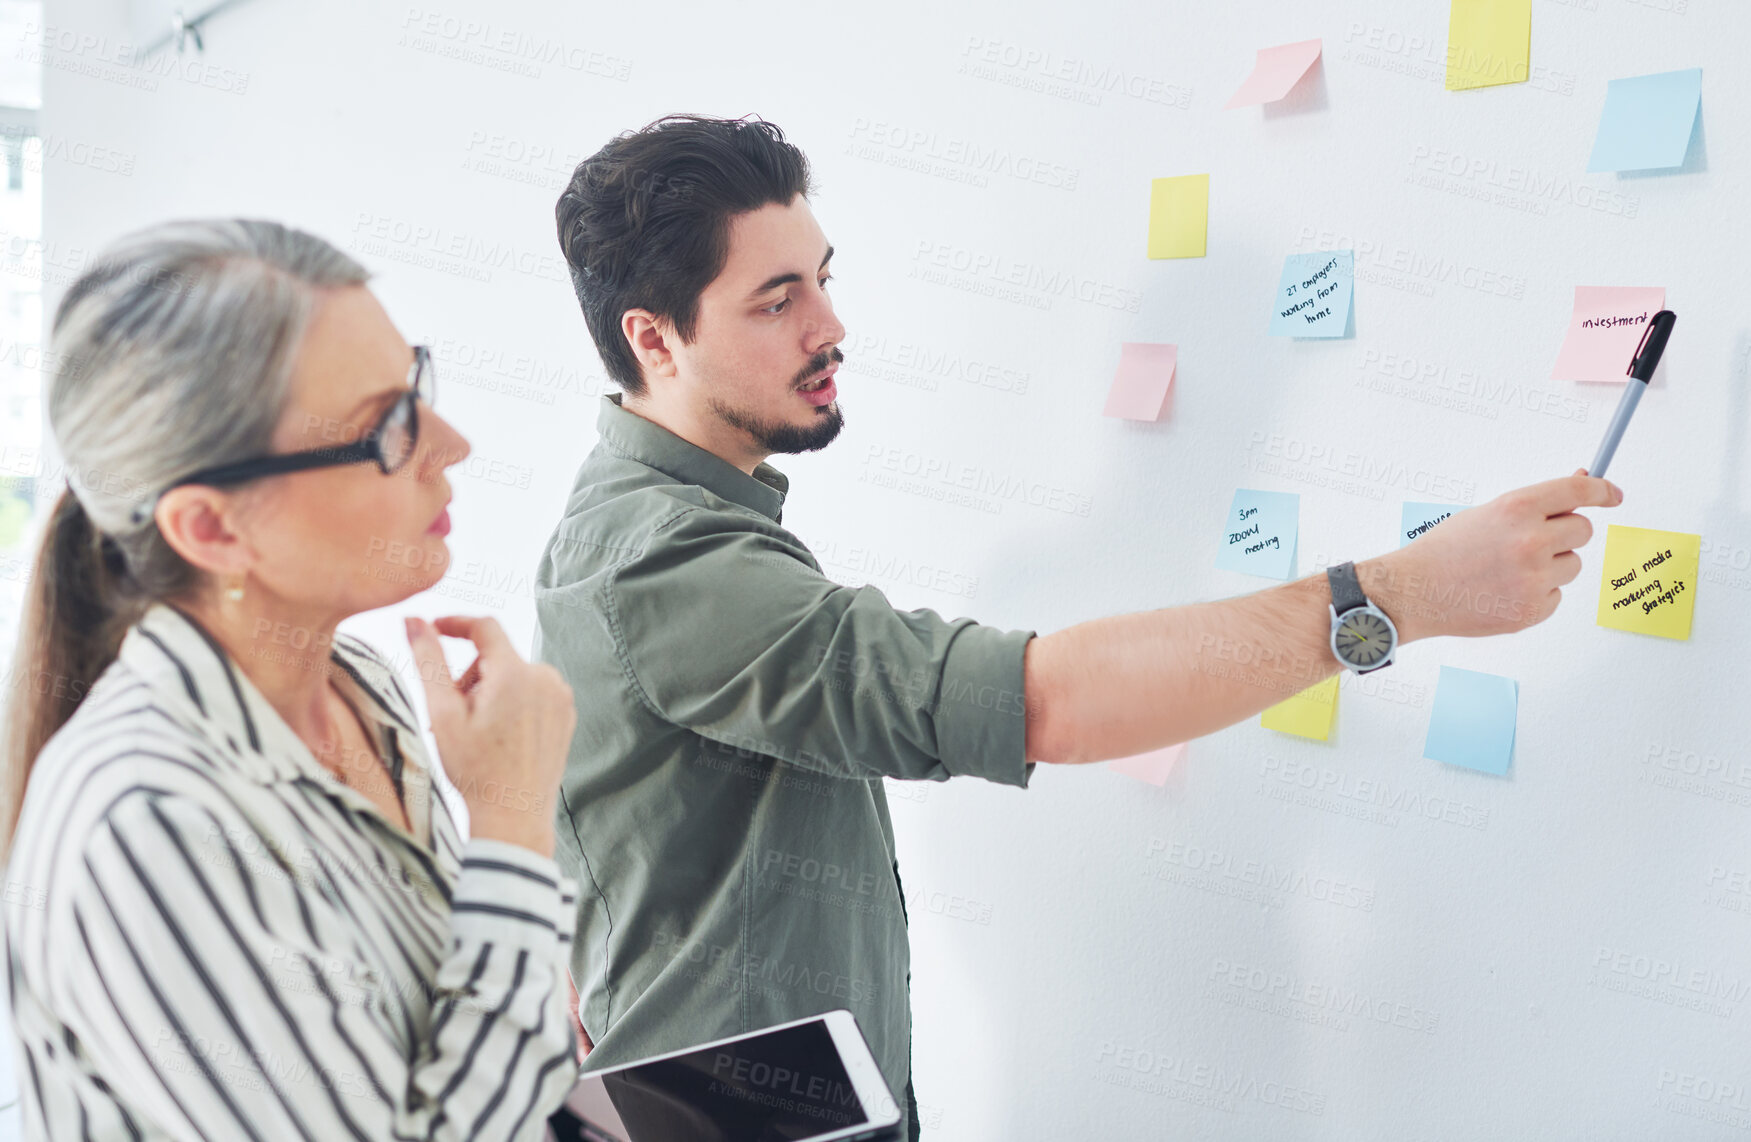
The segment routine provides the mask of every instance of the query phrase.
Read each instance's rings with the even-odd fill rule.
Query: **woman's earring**
[[[240,576],[230,585],[225,589],[225,597],[230,602],[240,602],[244,596],[244,578]]]

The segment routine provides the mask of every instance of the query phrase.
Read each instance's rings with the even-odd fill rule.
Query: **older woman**
[[[431,360],[398,334],[352,259],[319,239],[269,222],[216,221],[163,224],[119,241],[68,289],[54,318],[50,421],[72,477],[47,526],[15,667],[8,764],[14,792],[22,789],[5,890],[10,987],[26,1122],[33,1135],[55,1138],[537,1138],[576,1072],[563,976],[573,924],[573,889],[553,860],[553,800],[575,720],[568,686],[552,668],[523,662],[492,619],[409,620],[408,633],[442,763],[470,812],[466,843],[433,788],[414,708],[382,655],[335,629],[348,616],[397,602],[438,582],[449,561],[446,467],[467,455],[467,442],[432,410]],[[438,634],[471,639],[479,656],[459,681],[446,668]]]

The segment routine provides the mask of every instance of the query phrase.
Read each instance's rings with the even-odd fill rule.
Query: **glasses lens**
[[[385,416],[378,431],[379,446],[386,471],[393,472],[403,466],[412,455],[415,443],[413,400],[409,397],[397,400]]]
[[[412,368],[414,374],[411,385],[417,396],[429,406],[435,402],[435,374],[428,347],[423,346],[415,346],[415,361]]]

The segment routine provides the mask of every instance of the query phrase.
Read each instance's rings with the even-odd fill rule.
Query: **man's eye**
[[[773,305],[762,308],[761,312],[776,315],[780,313],[788,306],[790,300],[788,297]],[[834,279],[834,275],[828,274],[821,278],[818,283],[821,288],[825,288],[827,282]]]

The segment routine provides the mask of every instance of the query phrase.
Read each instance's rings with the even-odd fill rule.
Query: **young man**
[[[574,687],[579,716],[560,806],[561,861],[581,886],[573,971],[596,1067],[835,1008],[852,1009],[917,1131],[909,1067],[908,940],[883,778],[976,777],[1025,787],[1034,763],[1082,763],[1132,754],[1206,734],[1243,720],[1342,667],[1377,669],[1397,645],[1436,635],[1487,635],[1523,628],[1551,614],[1593,528],[1574,508],[1619,503],[1616,487],[1582,473],[1517,490],[1459,515],[1400,551],[1239,598],[1097,620],[1041,637],[892,607],[877,588],[836,585],[781,520],[787,481],[765,458],[826,447],[842,427],[836,377],[843,331],[827,292],[832,249],[810,210],[807,160],[766,122],[673,117],[615,139],[579,166],[557,206],[558,235],[592,336],[609,374],[624,391],[602,401],[598,443],[585,462],[538,571],[536,656],[559,667]],[[1211,670],[1237,658],[1259,670]]]

